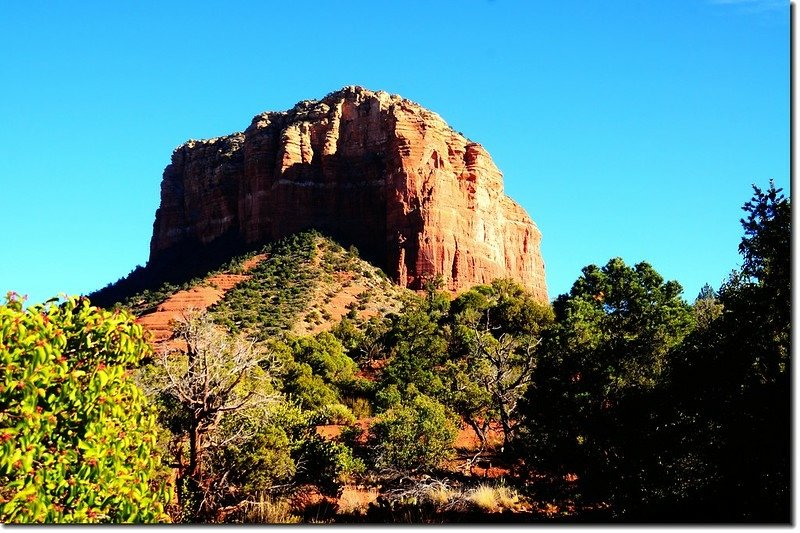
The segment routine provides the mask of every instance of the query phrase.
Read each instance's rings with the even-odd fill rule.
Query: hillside
[[[171,333],[170,322],[190,310],[208,310],[217,321],[230,329],[265,338],[283,332],[305,335],[329,330],[347,316],[358,323],[398,311],[414,293],[393,284],[381,270],[360,259],[355,248],[347,250],[332,240],[315,232],[305,232],[282,240],[245,255],[232,258],[226,265],[179,285],[166,283],[154,290],[147,290],[127,297],[116,304],[129,309],[139,317],[139,322],[152,332],[156,343],[160,345]]]

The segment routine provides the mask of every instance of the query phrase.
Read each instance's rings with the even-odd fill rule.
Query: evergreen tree
[[[707,330],[700,330],[685,343],[674,369],[671,392],[674,399],[674,410],[669,427],[677,434],[665,439],[674,443],[668,463],[677,481],[669,486],[663,508],[673,517],[677,508],[688,519],[718,521],[789,522],[790,429],[789,360],[791,323],[790,238],[791,211],[789,202],[771,182],[766,192],[754,186],[754,196],[742,207],[747,214],[741,221],[745,231],[739,250],[743,257],[741,271],[734,272],[719,291],[719,300],[725,311]]]
[[[555,302],[556,323],[545,334],[543,350],[524,407],[528,458],[534,466],[577,477],[580,492],[585,498],[611,501],[619,510],[643,497],[644,478],[653,458],[648,451],[661,406],[655,394],[666,378],[671,353],[691,329],[693,322],[690,308],[681,298],[681,286],[675,281],[666,282],[647,262],[630,267],[617,257],[601,268],[594,265],[587,266],[568,294],[562,295]]]

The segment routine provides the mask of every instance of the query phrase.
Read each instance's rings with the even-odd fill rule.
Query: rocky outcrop
[[[437,115],[399,96],[348,86],[317,101],[302,101],[289,111],[259,114],[244,132],[213,139],[188,142],[175,151],[164,175],[151,245],[150,265],[191,258],[192,254],[223,245],[246,247],[314,227],[345,245],[356,245],[362,256],[384,269],[398,284],[418,290],[426,279],[441,273],[449,290],[456,291],[500,277],[513,277],[546,302],[547,296],[538,228],[521,207],[504,194],[502,176],[486,150],[453,130]]]

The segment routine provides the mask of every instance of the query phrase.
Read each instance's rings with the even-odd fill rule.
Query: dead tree
[[[212,503],[209,499],[211,486],[217,493],[225,483],[226,473],[219,474],[219,479],[208,479],[204,467],[204,459],[210,448],[223,446],[248,437],[244,426],[232,434],[219,435],[215,432],[226,413],[248,413],[252,416],[265,416],[268,407],[278,398],[271,384],[276,365],[271,355],[258,344],[242,335],[231,335],[214,323],[208,315],[196,312],[188,312],[177,321],[173,338],[185,345],[185,349],[162,350],[158,362],[162,370],[162,392],[173,396],[184,409],[189,443],[188,463],[179,474],[179,479],[187,481],[193,492],[199,492],[202,497],[197,509],[197,513],[210,512]]]

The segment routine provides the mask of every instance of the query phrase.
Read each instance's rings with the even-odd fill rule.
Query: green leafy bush
[[[290,343],[295,359],[299,362],[309,364],[314,372],[324,378],[327,382],[336,383],[350,379],[357,369],[355,362],[344,354],[342,343],[333,335],[327,332],[323,332],[315,336],[300,337],[291,339]]]
[[[443,460],[453,456],[453,443],[457,434],[457,429],[455,423],[442,404],[431,398],[417,392],[411,385],[407,391],[405,402],[390,408],[371,427],[371,442],[375,451],[375,462],[377,467],[401,471],[410,471],[437,467]]]
[[[337,494],[344,483],[351,482],[354,476],[365,472],[365,466],[362,460],[354,456],[351,449],[343,443],[325,440],[315,435],[302,441],[298,450],[298,456],[297,463],[302,465],[302,472],[297,475],[297,481],[315,483],[323,493],[332,494]]]
[[[343,404],[336,403],[323,406],[319,411],[319,422],[323,424],[353,424],[356,420],[355,416],[347,406]]]
[[[306,363],[297,363],[289,362],[283,380],[284,385],[283,392],[299,401],[301,406],[305,409],[318,410],[328,405],[339,403],[339,395],[335,388],[325,382],[322,377],[314,373],[310,365]]]
[[[128,369],[151,351],[140,328],[126,312],[108,312],[92,306],[86,298],[70,298],[61,304],[35,305],[26,310],[11,293],[5,305],[0,306],[0,413],[0,522],[98,523],[103,522],[155,522],[169,520],[163,509],[170,498],[160,468],[160,457],[155,453],[156,429],[155,416],[139,389],[128,376]]]
[[[440,310],[418,301],[406,307],[403,313],[390,316],[391,324],[385,337],[391,358],[383,373],[382,380],[385,385],[395,384],[401,387],[411,383],[425,393],[438,398],[445,390],[438,367],[447,360],[447,341],[444,328],[439,324]]]
[[[288,436],[284,430],[271,419],[259,420],[247,414],[236,413],[221,424],[217,440],[226,443],[222,446],[215,447],[210,450],[209,467],[213,474],[220,475],[229,474],[225,481],[230,485],[226,488],[232,492],[250,495],[272,488],[276,483],[288,481],[295,474],[296,466],[290,454],[290,444]]]

